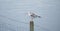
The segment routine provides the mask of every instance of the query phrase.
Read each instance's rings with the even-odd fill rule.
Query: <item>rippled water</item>
[[[60,16],[59,13],[60,15],[60,5],[59,7],[60,3],[60,0],[0,0],[0,31],[29,31],[29,24],[30,18],[27,14],[27,12],[31,11],[36,12],[39,16],[40,14],[41,18],[36,18],[34,21],[34,31],[59,31],[60,30],[59,27],[60,29],[59,25],[60,27],[59,22],[60,18],[59,20]]]

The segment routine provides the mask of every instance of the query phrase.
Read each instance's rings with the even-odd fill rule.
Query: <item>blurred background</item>
[[[60,0],[0,0],[0,31],[30,31],[29,25],[30,19],[30,18],[26,13],[30,11],[36,12],[36,13],[42,17],[43,18],[38,18],[34,19],[34,31],[60,31]]]

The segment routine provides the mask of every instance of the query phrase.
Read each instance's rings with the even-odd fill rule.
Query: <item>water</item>
[[[36,18],[34,21],[35,27],[34,25],[35,29],[33,30],[38,31],[60,31],[60,28],[59,30],[60,26],[59,28],[60,24],[59,26],[60,22],[59,24],[60,20],[59,22],[60,18],[59,20],[60,16],[59,13],[60,15],[60,9],[58,8],[60,8],[59,4],[60,6],[59,2],[60,4],[60,0],[0,0],[0,31],[29,31],[29,25],[30,17],[26,14],[28,11],[32,11],[35,12],[43,18],[38,19],[40,18]]]

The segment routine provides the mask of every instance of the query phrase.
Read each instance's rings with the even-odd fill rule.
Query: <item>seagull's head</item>
[[[28,15],[31,16],[32,12],[28,12]]]

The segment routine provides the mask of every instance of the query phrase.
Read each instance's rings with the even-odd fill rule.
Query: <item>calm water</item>
[[[60,12],[60,0],[0,0],[0,31],[29,31],[29,24],[30,18],[27,14],[27,12],[31,11],[35,12],[43,18],[36,18],[34,21],[34,25],[35,23],[34,28],[35,26],[34,30],[37,31],[60,31],[60,24],[59,26],[60,22],[59,24],[60,20],[60,14],[59,16]]]

